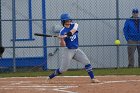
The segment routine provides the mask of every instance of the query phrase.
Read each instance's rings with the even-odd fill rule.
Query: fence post
[[[13,71],[16,72],[16,64],[15,51],[15,46],[16,32],[16,15],[15,4],[15,0],[12,0],[12,24],[13,38]]]
[[[43,33],[46,34],[46,20],[43,19],[46,19],[46,6],[45,2],[46,4],[45,0],[42,0],[42,16],[43,22],[42,20],[43,28]],[[43,48],[44,54],[44,61],[43,70],[47,70],[47,48],[45,47]],[[47,46],[47,44],[46,37],[43,37],[43,46]]]
[[[120,40],[119,39],[119,0],[116,0],[116,19],[117,17],[116,24],[116,32],[117,30],[116,35],[116,39]],[[119,54],[120,52],[119,46],[115,46],[117,47],[117,68],[119,68],[120,62]]]
[[[32,0],[29,0],[28,2],[29,6],[28,4],[29,12],[29,39],[32,39]]]
[[[2,29],[1,24],[2,26],[1,22],[1,18],[2,20],[1,15],[1,0],[0,1],[0,46],[2,46]]]

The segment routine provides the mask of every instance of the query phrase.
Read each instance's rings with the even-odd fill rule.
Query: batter
[[[61,30],[59,35],[60,43],[61,46],[64,47],[62,55],[62,61],[60,67],[61,68],[56,69],[52,74],[48,76],[48,80],[49,79],[55,78],[54,77],[59,75],[68,70],[70,64],[72,59],[76,60],[76,61],[81,63],[85,66],[86,72],[87,70],[89,77],[90,75],[91,82],[96,83],[100,82],[98,81],[100,80],[95,79],[92,69],[92,67],[89,60],[83,51],[78,48],[79,44],[78,43],[78,25],[77,23],[73,23],[69,15],[70,14],[62,14],[61,17],[61,23],[63,26],[63,28]]]

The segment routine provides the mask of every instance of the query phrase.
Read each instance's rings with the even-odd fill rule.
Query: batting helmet
[[[70,18],[69,14],[65,13],[67,14],[61,14],[61,22],[64,27],[64,25],[65,21],[70,20],[72,19]]]
[[[137,8],[134,8],[132,11],[132,13],[138,13],[139,12]]]

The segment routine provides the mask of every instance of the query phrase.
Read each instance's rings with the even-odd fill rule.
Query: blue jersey
[[[64,40],[66,44],[66,47],[69,49],[77,49],[79,44],[78,43],[78,29],[77,31],[78,26],[77,26],[76,30],[77,30],[72,36],[68,37],[67,36]],[[78,25],[77,23],[71,23],[69,28],[63,27],[60,32],[60,35],[64,35],[71,31],[71,30],[75,28],[75,25]]]

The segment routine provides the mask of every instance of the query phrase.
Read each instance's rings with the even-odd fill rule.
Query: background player
[[[82,50],[81,51],[78,47],[78,25],[77,23],[73,23],[69,15],[67,14],[62,14],[61,17],[61,23],[63,26],[62,30],[61,28],[59,39],[60,39],[60,45],[64,47],[65,47],[62,54],[62,60],[60,68],[55,70],[53,74],[49,75],[48,79],[51,79],[58,75],[59,75],[68,70],[70,64],[72,59],[73,59],[83,64],[84,66],[85,64],[85,68],[88,73],[89,77],[90,75],[91,81],[91,82],[96,83],[97,83],[100,81],[96,79],[95,80],[94,75],[92,69],[92,67],[89,60]]]

